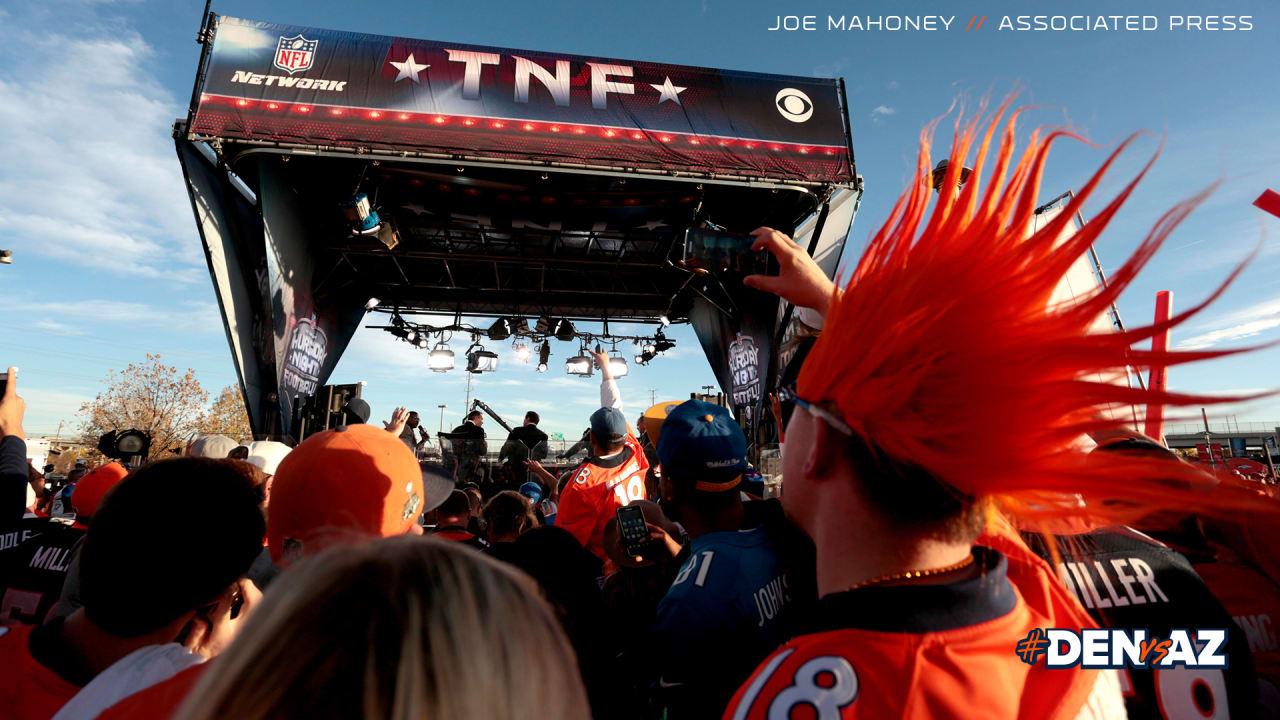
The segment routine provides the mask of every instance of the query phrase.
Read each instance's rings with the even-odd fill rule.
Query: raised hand
[[[394,411],[390,422],[384,421],[384,428],[389,432],[398,437],[401,435],[409,417],[409,413],[405,407],[397,407]]]
[[[17,395],[17,379],[18,367],[9,367],[7,372],[5,389],[3,395],[0,399],[0,437],[9,436],[25,437],[22,423],[25,411],[25,403],[22,398]]]

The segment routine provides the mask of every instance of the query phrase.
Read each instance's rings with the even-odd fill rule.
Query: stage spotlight
[[[382,225],[381,220],[376,211],[372,209],[367,193],[357,193],[341,204],[344,216],[351,225],[353,232],[363,235],[376,234]]]
[[[454,353],[445,342],[441,341],[431,351],[428,358],[428,366],[431,371],[436,372],[445,372],[454,368]]]
[[[517,360],[523,363],[527,363],[531,355],[531,351],[527,343],[517,341],[513,345],[513,349],[515,353]]]
[[[627,375],[629,371],[626,360],[619,354],[614,353],[609,358],[609,368],[612,374],[616,379]]]
[[[659,338],[654,345],[654,352],[657,354],[663,354],[675,346],[675,343],[664,338]]]
[[[402,327],[391,327],[386,329],[397,338],[407,340],[410,333],[410,331]]]
[[[410,343],[416,343],[419,339],[419,333],[415,330],[408,330],[403,337]]]
[[[634,357],[636,364],[644,366],[648,364],[653,359],[654,355],[651,351],[647,350],[639,354]]]
[[[365,304],[365,310],[370,311],[378,307],[380,303],[380,299],[375,297],[371,297]]]
[[[415,345],[419,348],[424,349],[429,346],[429,339],[425,336],[419,336],[419,337]]]
[[[516,317],[510,319],[510,332],[514,335],[526,335],[530,333],[528,322],[524,317]]]
[[[512,334],[510,324],[508,320],[504,318],[499,318],[491,325],[487,333],[488,338],[492,340],[499,341],[506,339]]]
[[[661,323],[664,327],[670,325],[670,320],[666,314],[662,314],[664,315],[660,315],[659,319]]]
[[[544,341],[539,351],[539,362],[537,368],[537,372],[546,372],[550,355],[550,347],[549,342],[544,340]]]
[[[571,375],[587,377],[591,376],[593,372],[593,358],[584,354],[570,358],[566,362],[566,370],[567,374]]]
[[[496,353],[485,350],[482,346],[477,343],[470,348],[466,354],[467,360],[467,371],[475,374],[496,371],[498,363],[498,357]]]
[[[6,249],[4,250],[0,250],[0,264],[12,264],[12,251]]]
[[[560,340],[565,341],[572,340],[575,336],[575,328],[569,320],[565,319],[560,319],[557,324],[555,331],[555,337]]]
[[[555,322],[548,316],[544,315],[539,318],[535,326],[536,333],[540,335],[548,335],[553,334],[553,329],[555,326]]]

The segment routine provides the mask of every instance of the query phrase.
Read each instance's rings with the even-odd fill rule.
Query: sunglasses
[[[840,417],[816,403],[803,399],[797,394],[794,383],[789,383],[779,387],[778,392],[779,404],[784,427],[789,423],[791,415],[797,406],[818,417],[846,436],[853,436],[855,431]]]

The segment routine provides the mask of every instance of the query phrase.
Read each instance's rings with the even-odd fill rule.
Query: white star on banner
[[[411,53],[404,62],[400,62],[388,61],[392,66],[396,68],[399,72],[394,81],[395,82],[408,78],[413,80],[416,84],[420,82],[419,75],[420,72],[430,67],[428,64],[417,64],[413,54]]]
[[[412,212],[419,216],[423,214],[432,214],[424,208],[426,207],[417,204],[408,204],[400,206],[403,208]]]
[[[649,83],[654,89],[660,93],[659,104],[668,100],[672,101],[679,105],[681,104],[679,97],[679,93],[687,89],[684,87],[674,86],[668,75],[662,85]]]
[[[651,231],[655,230],[660,227],[667,227],[666,223],[665,223],[660,220],[654,220],[647,223],[640,225],[640,227],[646,230]]]

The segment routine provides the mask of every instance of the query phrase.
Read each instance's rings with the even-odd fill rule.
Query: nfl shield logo
[[[305,39],[301,34],[291,37],[279,37],[273,65],[291,74],[311,68],[318,41]]]

